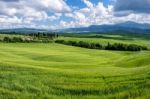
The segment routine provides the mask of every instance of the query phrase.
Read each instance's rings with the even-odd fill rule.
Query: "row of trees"
[[[37,38],[47,38],[51,39],[55,38],[59,36],[57,33],[53,32],[44,32],[30,33],[23,33],[19,32],[21,33],[15,32],[0,32],[0,34],[8,34],[13,35],[11,34],[16,35],[23,35],[32,37]]]
[[[30,43],[28,42],[33,42],[34,40],[30,38],[26,38],[18,37],[11,37],[5,36],[7,37],[4,37],[2,41],[4,42],[11,43],[22,42],[20,43],[27,42]]]
[[[54,41],[57,43],[68,45],[81,47],[86,48],[92,49],[96,49],[111,50],[126,51],[135,51],[148,50],[148,48],[146,47],[133,44],[128,44],[116,43],[112,44],[108,43],[107,45],[102,45],[98,43],[90,43],[82,41],[76,42],[78,41],[71,41],[59,40]]]
[[[51,39],[58,38],[58,34],[54,33],[48,33],[42,32],[44,33],[38,32],[40,33],[34,33],[28,34],[29,36],[40,39],[41,38],[46,38]]]
[[[1,41],[1,42],[12,43],[18,43],[16,42],[21,43],[32,43],[36,42],[41,43],[46,43],[53,42],[51,40],[44,38],[46,39],[41,40],[37,40],[30,37],[9,37],[8,36],[4,37]]]
[[[128,44],[116,43],[112,44],[108,43],[106,47],[105,45],[105,49],[108,50],[114,50],[127,51],[135,51],[148,50],[148,48],[147,47],[134,44]]]
[[[33,42],[40,42],[45,43],[52,42],[54,38],[57,38],[58,36],[58,34],[53,33],[47,34],[49,33],[30,33],[32,34],[27,34],[23,36],[21,36],[17,35],[13,37],[14,36],[6,36],[2,39],[0,40],[1,42],[5,42],[10,43],[8,42],[12,43],[19,42],[24,43],[28,42],[26,43]]]
[[[97,43],[89,43],[82,41],[76,42],[78,41],[71,41],[59,40],[54,41],[57,43],[68,45],[81,47],[85,48],[94,49],[102,49],[103,47],[101,44]]]

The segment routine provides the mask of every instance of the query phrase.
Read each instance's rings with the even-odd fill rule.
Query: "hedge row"
[[[15,37],[11,38],[6,36],[6,37],[3,38],[3,42],[23,42],[23,39],[20,37]]]
[[[7,36],[3,38],[4,39],[0,41],[2,42],[11,43],[18,43],[16,42],[21,43],[27,43],[38,42],[47,43],[52,41],[48,39],[39,40],[36,40],[32,38],[28,38],[18,37],[9,37]]]
[[[107,45],[102,45],[98,43],[90,43],[82,41],[76,42],[78,41],[70,41],[60,40],[56,40],[55,43],[58,43],[68,45],[80,47],[92,49],[96,49],[111,50],[126,51],[135,51],[148,50],[148,48],[144,46],[141,46],[133,44],[128,44],[116,43],[112,44],[108,43]]]

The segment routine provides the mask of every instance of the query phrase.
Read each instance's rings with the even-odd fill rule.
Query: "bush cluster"
[[[39,39],[35,39],[31,37],[11,37],[8,36],[4,37],[1,41],[1,42],[12,43],[18,43],[16,42],[21,43],[31,43],[35,42],[40,43],[47,43],[52,42],[50,39],[46,38]]]
[[[103,46],[101,44],[97,43],[89,43],[82,41],[77,42],[75,41],[67,41],[61,40],[57,40],[54,42],[63,44],[67,45],[76,46],[85,48],[94,49],[102,49]]]
[[[53,39],[58,37],[58,34],[54,33],[43,33],[45,32],[41,33],[40,32],[38,33],[32,33],[28,34],[29,36],[40,39],[43,38]]]
[[[105,45],[105,49],[108,50],[114,50],[127,51],[135,51],[148,50],[148,48],[143,46],[141,46],[134,44],[128,44],[116,43],[112,44],[108,43],[106,47]]]
[[[133,44],[128,44],[116,43],[112,44],[108,43],[107,45],[102,45],[98,43],[90,43],[82,41],[76,42],[78,41],[71,41],[59,40],[54,41],[57,43],[68,45],[81,47],[86,48],[92,49],[96,49],[111,50],[126,51],[135,51],[148,50],[148,48],[146,47]]]
[[[12,43],[22,42],[20,43],[28,42],[33,42],[33,40],[29,38],[16,37],[9,37],[7,36],[3,38],[3,42]]]

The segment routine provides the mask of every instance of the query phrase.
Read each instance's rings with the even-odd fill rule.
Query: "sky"
[[[92,25],[111,24],[115,24],[125,22],[127,21],[131,21],[139,23],[150,23],[150,0],[0,0],[0,29],[17,28],[29,28],[50,29],[58,29],[69,28],[80,27],[84,27]]]

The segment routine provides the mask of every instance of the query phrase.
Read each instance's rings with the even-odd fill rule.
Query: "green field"
[[[150,99],[150,51],[129,52],[127,51],[111,51],[91,49],[76,47],[53,43],[2,43],[1,41],[0,46],[0,99]],[[113,43],[117,42],[122,43],[143,45],[150,48],[150,35],[137,35],[139,36],[131,35],[110,34],[108,35],[105,34],[101,35],[89,34],[87,35],[76,35],[65,37],[64,36],[57,38],[60,39],[91,42],[97,42],[102,44]]]

